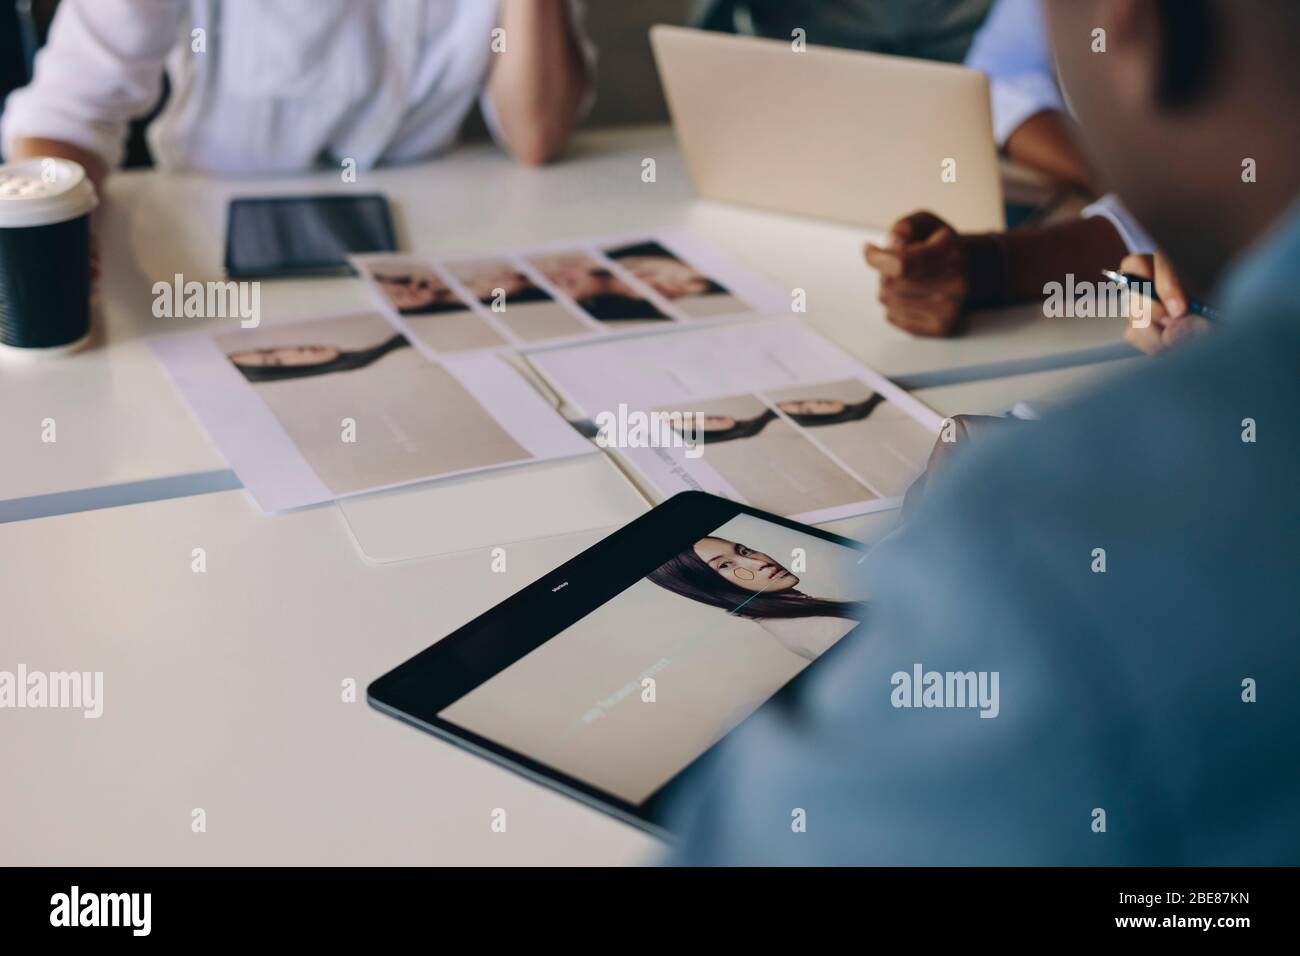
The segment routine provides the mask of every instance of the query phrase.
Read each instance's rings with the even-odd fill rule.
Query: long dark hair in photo
[[[593,317],[603,322],[634,320],[646,320],[667,321],[668,317],[661,312],[648,300],[614,292],[607,292],[582,297],[576,300],[577,304]]]
[[[367,367],[394,350],[409,346],[409,341],[399,332],[378,345],[364,349],[339,352],[335,357],[327,361],[312,364],[267,366],[244,365],[232,359],[232,363],[240,370],[248,381],[253,384],[298,379],[338,372],[355,370]]]
[[[553,301],[551,296],[543,289],[530,282],[516,290],[507,292],[504,298],[507,306],[539,302],[548,302]],[[497,296],[490,294],[480,300],[481,304],[491,306],[497,301]]]
[[[659,258],[666,259],[686,265],[683,261],[660,243],[652,241],[648,241],[612,249],[607,252],[609,258],[616,260],[627,258]],[[717,282],[700,274],[701,281],[706,285],[698,294],[708,295],[719,294],[728,294],[729,290]]]
[[[874,392],[867,400],[855,403],[846,403],[840,412],[832,414],[801,413],[787,412],[786,414],[799,425],[806,427],[814,427],[863,420],[868,417],[884,400],[883,396]]]
[[[671,558],[648,575],[649,580],[673,593],[742,617],[755,620],[780,618],[833,617],[862,621],[867,605],[863,603],[817,598],[794,589],[772,592],[755,592],[744,589],[723,578],[690,548]]]
[[[396,307],[400,315],[422,316],[469,310],[469,306],[457,298],[447,300],[436,300],[419,306]],[[388,286],[411,287],[419,280],[417,276],[405,273],[389,273],[387,274],[376,274],[374,278],[381,288]]]
[[[713,444],[752,437],[760,433],[767,425],[778,417],[772,409],[765,409],[761,414],[751,419],[737,420],[735,424],[727,429],[714,432],[704,432],[705,443]]]
[[[468,311],[468,306],[457,300],[448,300],[446,301],[437,301],[423,305],[412,307],[398,308],[399,314],[406,316],[423,316]]]
[[[660,243],[653,241],[646,241],[613,248],[607,251],[608,257],[615,260],[632,257],[655,258],[664,258],[680,261],[675,255],[670,252]]]

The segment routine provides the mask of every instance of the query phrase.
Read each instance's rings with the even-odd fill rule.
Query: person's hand
[[[886,247],[869,244],[864,249],[866,261],[880,273],[880,302],[885,305],[887,321],[915,335],[938,337],[953,336],[962,330],[964,317],[969,310],[985,303],[986,277],[978,274],[976,242],[988,242],[989,237],[963,236],[932,212],[918,212],[901,219],[890,228]]]
[[[1155,255],[1132,255],[1125,258],[1120,267],[1120,272],[1136,275],[1152,281],[1161,302],[1157,303],[1139,295],[1128,296],[1129,320],[1124,335],[1125,341],[1146,354],[1158,354],[1184,339],[1207,331],[1210,325],[1204,318],[1188,311],[1189,299],[1167,258],[1158,250]]]
[[[949,466],[949,459],[958,447],[966,448],[972,440],[981,441],[990,434],[1020,424],[1022,419],[979,415],[957,415],[945,421],[928,459],[925,472],[914,481],[905,494],[902,515],[905,519],[915,509],[924,495],[928,480]]]

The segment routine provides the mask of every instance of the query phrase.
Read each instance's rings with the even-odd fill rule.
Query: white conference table
[[[340,508],[330,505],[268,518],[238,489],[0,524],[0,606],[5,607],[0,669],[103,671],[105,716],[88,721],[75,711],[5,710],[0,738],[0,862],[11,864],[222,864],[633,863],[653,859],[661,847],[645,834],[372,711],[363,700],[367,682],[600,538],[588,530],[508,546],[507,574],[492,573],[486,550],[376,564],[365,560]],[[893,375],[1040,357],[1108,345],[1119,335],[1112,322],[1052,322],[1020,312],[963,339],[938,342],[913,340],[885,324],[859,250],[867,232],[694,201],[669,132],[656,128],[585,134],[569,163],[541,170],[517,168],[485,146],[468,147],[428,166],[363,174],[359,187],[387,192],[396,202],[404,246],[415,252],[481,251],[584,235],[685,226],[787,285],[809,290],[809,321],[876,368]],[[0,500],[226,469],[147,350],[147,336],[193,330],[201,322],[152,318],[150,287],[178,271],[190,279],[218,278],[225,200],[232,195],[332,188],[323,176],[240,183],[146,173],[116,177],[104,226],[103,330],[95,347],[68,360],[0,370]],[[1047,400],[1092,381],[1108,367],[1089,365],[923,388],[916,394],[942,412],[1000,412],[1018,400]],[[263,322],[283,321],[369,305],[357,281],[264,283]],[[45,416],[58,420],[58,443],[41,445],[38,425]],[[853,523],[853,532],[870,537],[888,526],[889,516]],[[641,158],[657,159],[658,183],[640,182]],[[191,550],[205,548],[207,573],[191,571]],[[491,832],[491,813],[507,810],[507,832]],[[205,811],[207,832],[191,832],[191,812]],[[340,699],[346,678],[357,682],[357,702]]]
[[[806,290],[809,322],[866,363],[889,376],[997,362],[1028,360],[1115,344],[1122,328],[1113,320],[1046,320],[1032,307],[990,316],[966,337],[949,340],[918,340],[887,324],[877,300],[875,276],[860,255],[870,231],[696,200],[667,126],[585,133],[567,161],[541,169],[518,167],[488,144],[466,146],[431,164],[361,173],[356,185],[344,186],[335,173],[253,180],[216,180],[199,176],[130,171],[111,178],[100,224],[103,267],[96,337],[91,348],[63,360],[0,365],[0,447],[6,450],[0,474],[0,501],[226,469],[225,463],[191,418],[146,344],[149,337],[217,327],[225,320],[161,319],[152,316],[153,284],[179,275],[202,282],[221,278],[226,203],[231,196],[353,189],[384,192],[393,199],[401,245],[415,253],[482,252],[583,236],[678,227],[689,229],[790,289]],[[283,322],[372,306],[362,283],[351,279],[264,281],[261,287],[262,322]],[[50,417],[57,422],[57,443],[42,443],[42,421]],[[656,159],[657,182],[641,182],[642,158]]]

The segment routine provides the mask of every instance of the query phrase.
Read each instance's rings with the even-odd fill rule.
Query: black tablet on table
[[[672,498],[373,682],[367,696],[376,708],[645,829],[667,834],[666,808],[693,766],[729,733],[762,708],[787,704],[810,673],[830,665],[859,623],[866,594],[859,543],[710,495],[690,491]]]
[[[225,263],[226,275],[236,279],[352,275],[347,256],[353,254],[397,251],[396,240],[387,199],[381,194],[327,194],[315,195],[233,198],[228,206]]]

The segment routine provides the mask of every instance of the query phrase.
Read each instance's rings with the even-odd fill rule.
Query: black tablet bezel
[[[371,706],[643,829],[669,838],[661,813],[670,793],[712,750],[706,751],[642,803],[637,805],[438,717],[440,711],[636,583],[674,555],[739,515],[748,515],[863,552],[863,543],[701,492],[684,492],[671,498],[371,683],[366,694]],[[789,702],[807,677],[860,629],[856,627],[831,650],[813,662],[754,713]]]
[[[236,206],[263,205],[273,206],[295,203],[334,204],[378,204],[383,233],[384,248],[350,250],[357,253],[394,253],[398,251],[390,204],[386,196],[380,193],[347,194],[325,193],[318,194],[233,197],[227,203],[226,234],[223,264],[226,276],[233,279],[271,279],[275,278],[351,276],[357,273],[346,261],[322,260],[311,262],[300,262],[278,268],[239,270],[234,269],[233,246],[235,236],[233,226]]]

